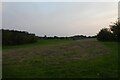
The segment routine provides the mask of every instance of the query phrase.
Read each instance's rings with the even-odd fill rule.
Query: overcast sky
[[[43,35],[52,36],[68,36],[81,34],[86,35],[94,35],[99,32],[100,29],[105,27],[109,27],[109,26],[111,23],[116,21],[118,17],[118,3],[116,2],[5,2],[3,3],[2,4],[2,25],[4,29],[13,29],[17,30],[26,31],[33,33],[34,33],[39,36],[45,36]]]

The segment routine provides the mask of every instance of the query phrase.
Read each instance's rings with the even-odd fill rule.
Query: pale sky
[[[5,29],[13,29],[17,30],[26,31],[33,33],[34,33],[39,36],[45,36],[43,35],[52,36],[63,36],[80,35],[96,35],[99,31],[102,28],[107,27],[113,22],[117,21],[118,15],[118,3],[116,2],[6,2],[2,3],[2,27]]]
[[[120,0],[0,0],[3,2],[118,2]]]

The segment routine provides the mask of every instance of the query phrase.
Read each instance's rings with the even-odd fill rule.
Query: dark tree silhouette
[[[99,33],[97,35],[97,39],[101,41],[113,41],[114,39],[114,37],[109,28],[105,28],[101,29]]]
[[[20,44],[33,43],[37,41],[37,36],[36,38],[35,34],[33,34],[23,31],[10,30],[6,30],[2,29],[1,32],[2,30],[2,43],[3,47],[5,45],[16,45]]]
[[[105,28],[100,31],[97,35],[97,39],[101,41],[116,41],[120,42],[120,22],[118,21],[116,22],[111,25],[110,24],[110,28]]]
[[[119,21],[117,22],[112,25],[110,25],[110,28],[115,38],[115,40],[120,42],[120,22]]]

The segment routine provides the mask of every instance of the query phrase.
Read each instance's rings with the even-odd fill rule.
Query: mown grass
[[[10,56],[6,57],[7,55],[3,55],[3,78],[115,78],[118,77],[118,46],[116,42],[98,42],[98,41],[91,41],[90,43],[87,44],[87,42],[81,42],[81,44],[83,43],[83,44],[86,44],[85,46],[82,45],[83,47],[86,47],[86,46],[88,47],[88,49],[86,48],[86,50],[90,50],[91,51],[91,49],[93,49],[92,51],[94,51],[94,48],[97,49],[94,47],[94,44],[98,44],[99,45],[101,44],[102,46],[101,48],[104,47],[107,48],[109,51],[106,53],[102,55],[100,55],[93,58],[90,58],[90,59],[85,59],[89,57],[84,57],[82,59],[75,59],[75,60],[71,60],[72,58],[70,59],[70,57],[75,56],[73,54],[79,55],[77,53],[81,52],[82,50],[79,50],[79,48],[77,48],[77,50],[76,49],[73,49],[71,47],[74,47],[75,45],[77,45],[75,41],[71,41],[72,42],[68,41],[68,43],[66,43],[66,40],[65,41],[56,41],[56,42],[53,40],[53,42],[51,41],[50,43],[49,41],[43,41],[43,42],[40,42],[37,44],[47,46],[47,45],[54,45],[55,47],[51,48],[51,46],[50,47],[45,48],[45,51],[48,50],[47,52],[44,52],[48,54],[38,54],[35,52],[35,54],[32,54],[34,51],[29,54],[19,54],[17,55],[17,53],[13,55],[12,55],[12,52],[11,55],[9,54],[8,55],[10,55]],[[67,47],[63,47],[63,46],[65,43],[68,44],[69,44]],[[60,52],[61,50],[66,51],[65,53],[64,52]],[[57,48],[56,47],[58,46],[58,44],[62,44],[62,45],[59,45],[59,47]],[[71,51],[66,51],[67,48],[68,50],[72,49]],[[32,49],[32,47],[31,48],[29,46],[27,46],[28,48]],[[12,51],[13,49],[17,49],[17,48],[11,48]],[[39,48],[37,49],[36,48],[33,49],[39,50]],[[94,43],[92,44],[93,46],[91,46],[91,43]],[[87,46],[88,45],[90,44],[90,47]],[[59,53],[56,55],[56,52]],[[68,49],[68,47],[70,47],[70,49]],[[75,43],[73,44],[73,42],[75,42]],[[91,47],[94,47],[94,48],[91,48]],[[80,48],[80,49],[83,49],[83,48]],[[26,51],[26,50],[23,50],[23,51]],[[19,57],[21,56],[22,58]],[[98,44],[98,43],[100,43],[100,44]],[[42,50],[43,48],[40,51]],[[46,49],[49,48],[49,49]],[[60,49],[57,49],[60,48]],[[4,54],[4,52],[3,53]]]

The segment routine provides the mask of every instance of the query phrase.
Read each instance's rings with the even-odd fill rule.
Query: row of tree
[[[84,35],[76,35],[68,37],[67,36],[65,37],[60,37],[56,36],[52,37],[47,37],[46,35],[43,37],[39,37],[39,39],[61,39],[74,40],[84,39],[89,38],[96,38],[96,36],[88,36],[88,37]]]
[[[101,41],[115,41],[120,42],[120,22],[119,21],[115,22],[112,26],[111,24],[109,28],[105,28],[101,29],[99,33],[97,35],[97,39]]]
[[[16,45],[20,44],[33,43],[37,41],[37,36],[36,38],[35,34],[33,34],[23,31],[9,30],[7,30],[1,29],[0,32],[2,31],[2,43],[3,47],[5,45]]]
[[[37,42],[37,40],[46,39],[63,39],[72,40],[76,40],[88,38],[94,38],[97,36],[87,36],[89,37],[82,35],[76,35],[68,37],[60,37],[56,36],[52,37],[48,37],[45,35],[44,37],[36,36],[34,35],[36,34],[29,33],[25,31],[10,30],[0,29],[0,33],[2,33],[2,44],[3,46],[8,45],[17,45],[21,44],[32,43]]]
[[[5,45],[16,45],[21,44],[32,43],[37,42],[38,39],[70,39],[75,40],[89,38],[96,38],[96,36],[98,40],[103,41],[119,41],[120,43],[120,22],[117,22],[115,23],[108,28],[105,28],[101,29],[99,33],[95,36],[87,36],[89,37],[82,35],[78,35],[67,37],[60,37],[56,36],[52,37],[47,37],[46,35],[43,37],[39,37],[34,35],[36,34],[32,34],[25,31],[8,30],[1,29],[0,32],[2,32],[2,44]]]

